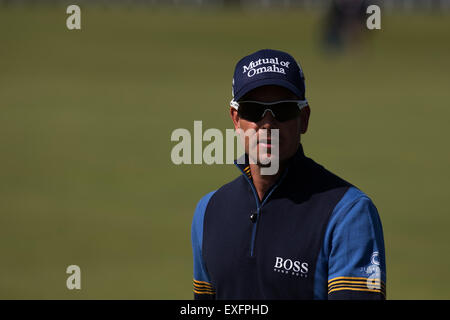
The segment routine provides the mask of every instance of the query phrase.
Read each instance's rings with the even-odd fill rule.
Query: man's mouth
[[[271,140],[263,140],[265,141],[260,141],[259,140],[258,145],[263,147],[270,148],[272,147],[272,143]]]
[[[267,146],[272,146],[278,143],[278,145],[280,141],[276,141],[271,139],[260,139],[262,140],[258,140],[258,145]]]

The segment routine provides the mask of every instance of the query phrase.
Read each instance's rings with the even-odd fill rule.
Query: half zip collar
[[[290,159],[288,164],[281,175],[276,182],[266,193],[261,202],[260,200],[252,179],[249,162],[248,155],[244,154],[242,157],[235,161],[235,164],[238,168],[243,174],[246,180],[249,184],[253,193],[256,205],[256,212],[252,212],[250,218],[253,224],[251,237],[250,250],[250,257],[254,257],[257,228],[260,220],[261,220],[261,213],[264,206],[269,199],[272,194],[284,180],[291,168],[290,167],[299,162],[300,158],[304,157],[303,149],[300,144],[299,147],[295,155]]]
[[[238,159],[234,161],[235,166],[242,172],[248,182],[251,186],[253,191],[257,194],[256,190],[253,183],[252,178],[249,161],[249,158],[247,154],[245,154]],[[278,186],[284,179],[287,174],[287,170],[288,172],[292,166],[299,165],[301,160],[305,157],[302,145],[300,144],[295,154],[288,161],[288,163],[284,171],[280,177],[274,185],[274,186]],[[269,195],[271,192],[273,187],[265,194]],[[269,196],[265,196],[263,201]],[[259,197],[257,197],[258,201],[259,204]]]

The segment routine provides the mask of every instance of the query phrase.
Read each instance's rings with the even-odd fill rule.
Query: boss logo
[[[290,259],[284,259],[281,257],[276,257],[275,260],[274,268],[274,272],[278,272],[286,274],[289,274],[294,276],[307,277],[308,271],[308,263]]]

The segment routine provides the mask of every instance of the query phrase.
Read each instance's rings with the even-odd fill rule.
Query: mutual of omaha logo
[[[309,267],[307,262],[302,262],[297,260],[289,259],[285,259],[281,257],[276,257],[273,271],[288,275],[300,277],[307,277],[308,273],[308,267]]]
[[[278,56],[273,58],[262,58],[255,61],[251,61],[248,65],[243,65],[243,73],[246,73],[249,78],[253,77],[255,75],[267,72],[273,72],[282,74],[286,74],[286,71],[289,67],[290,61],[283,61],[278,59]]]

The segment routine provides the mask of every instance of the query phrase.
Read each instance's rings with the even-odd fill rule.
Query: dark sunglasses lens
[[[300,110],[296,102],[284,102],[276,104],[270,105],[263,105],[258,103],[250,102],[241,102],[238,111],[239,116],[245,119],[253,122],[257,122],[261,120],[266,109],[270,109],[275,115],[276,120],[282,122],[292,119],[296,117],[300,114]]]
[[[239,104],[238,112],[239,116],[247,120],[254,122],[261,120],[263,114],[265,109],[266,109],[266,106],[256,103],[248,102],[244,102]]]
[[[274,113],[277,120],[281,122],[287,121],[295,118],[300,114],[300,110],[296,102],[284,102],[272,106],[271,108]]]

